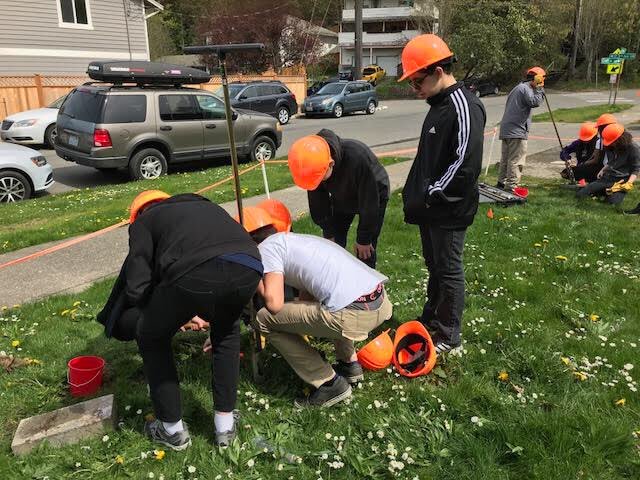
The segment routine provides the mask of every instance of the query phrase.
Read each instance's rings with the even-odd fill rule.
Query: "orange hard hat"
[[[271,217],[273,221],[273,225],[278,232],[291,232],[292,220],[290,212],[284,203],[274,199],[267,199],[257,205],[257,207],[266,211]]]
[[[602,133],[603,145],[608,147],[621,137],[625,130],[624,126],[618,123],[612,123],[614,124],[607,125],[604,129]]]
[[[396,331],[393,349],[393,363],[397,371],[402,375],[411,378],[427,374],[434,368],[436,361],[436,352],[431,338],[426,328],[421,322],[414,320],[402,324]]]
[[[542,75],[544,78],[546,75],[546,73],[544,69],[540,67],[536,66],[535,66],[528,69],[526,74],[528,75],[526,76],[531,76]]]
[[[274,221],[270,214],[262,208],[254,207],[243,207],[243,214],[244,228],[250,233],[260,229],[261,228],[269,226],[274,226]],[[235,222],[239,222],[239,218],[237,214],[234,218]]]
[[[357,353],[359,363],[365,368],[371,370],[378,370],[386,368],[391,364],[393,353],[393,343],[388,333],[390,330],[386,330],[368,343]]]
[[[584,142],[588,142],[592,140],[597,134],[597,128],[595,123],[589,122],[584,122],[581,126],[579,132],[579,139]]]
[[[617,120],[612,114],[606,113],[599,116],[596,122],[596,126],[599,128],[610,124],[617,123]]]
[[[135,220],[142,209],[149,204],[161,201],[170,198],[170,195],[162,191],[158,190],[147,190],[140,193],[135,197],[130,206],[130,214],[129,223],[132,224]]]
[[[413,38],[407,43],[402,52],[402,62],[403,74],[398,81],[402,81],[417,72],[450,57],[454,55],[451,51],[448,46],[441,38],[434,34],[424,34]]]
[[[329,167],[331,160],[331,154],[329,145],[325,139],[317,135],[308,135],[297,140],[291,147],[288,153],[288,165],[295,184],[301,188],[308,190],[315,190],[321,183]]]

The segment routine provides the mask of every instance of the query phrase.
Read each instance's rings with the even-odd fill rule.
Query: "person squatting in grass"
[[[337,244],[327,239],[309,235],[290,233],[279,233],[269,224],[250,233],[259,247],[264,267],[264,277],[257,288],[265,306],[258,311],[253,326],[278,350],[300,378],[315,389],[309,396],[295,400],[295,406],[331,406],[351,396],[351,386],[364,378],[362,367],[357,360],[354,341],[366,340],[368,333],[392,317],[392,306],[384,287],[387,277],[366,265]],[[319,352],[304,339],[306,335],[333,340],[337,361],[333,367],[322,358]],[[299,300],[285,301],[285,282],[299,291]]]
[[[637,176],[640,172],[640,147],[634,142],[630,133],[620,124],[616,123],[605,126],[602,132],[602,143],[608,160],[606,164],[597,175],[597,180],[587,185],[576,192],[577,198],[586,198],[592,196],[604,196],[607,203],[617,205],[623,201],[626,193],[632,189]]]
[[[240,332],[240,314],[256,291],[263,269],[257,246],[245,230],[220,207],[207,199],[195,194],[170,195],[159,191],[144,191],[131,204],[129,235],[129,253],[105,307],[97,319],[104,324],[106,334],[120,340],[136,340],[141,356],[156,419],[145,424],[145,432],[154,441],[176,450],[186,449],[191,443],[187,425],[182,419],[182,404],[178,377],[172,350],[172,337],[184,326],[190,323],[196,315],[210,323],[210,340],[213,347],[213,375],[215,440],[217,445],[228,445],[236,435],[236,418],[234,410],[236,404],[239,372]]]
[[[570,166],[576,181],[584,180],[591,183],[597,179],[597,175],[602,167],[594,163],[587,162],[592,158],[594,153],[598,134],[598,130],[595,124],[590,122],[584,122],[580,127],[578,139],[563,148],[560,153],[560,159],[566,162],[571,162],[571,154],[575,154],[576,158],[576,164]],[[570,175],[566,167],[561,173],[562,178],[569,179]]]
[[[527,71],[526,80],[514,87],[508,95],[503,116],[501,121],[499,137],[502,142],[502,153],[499,168],[497,187],[511,192],[520,184],[526,160],[527,144],[528,136],[532,119],[532,109],[540,106],[544,99],[544,79],[546,75],[545,71],[539,67],[532,67]]]
[[[424,121],[417,153],[403,190],[405,222],[419,226],[424,259],[429,273],[426,302],[420,319],[431,334],[437,353],[443,353],[460,345],[461,320],[464,308],[465,285],[463,263],[463,252],[466,229],[472,224],[478,208],[479,196],[477,180],[481,170],[486,113],[481,101],[468,91],[461,82],[457,82],[451,72],[454,56],[444,41],[434,34],[425,34],[412,39],[402,51],[403,76],[398,81],[408,80],[419,98],[426,99],[431,107]]]
[[[359,221],[354,249],[357,257],[369,266],[375,269],[377,258],[377,242],[383,225],[390,187],[388,174],[371,149],[360,141],[340,138],[331,130],[323,129],[316,134],[304,137],[295,142],[290,149],[288,156],[288,163],[294,182],[300,187],[308,191],[308,201],[311,219],[322,228],[323,236],[346,248],[347,236],[355,215],[359,215]]]

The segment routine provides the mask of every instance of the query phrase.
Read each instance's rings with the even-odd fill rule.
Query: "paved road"
[[[278,155],[285,155],[290,145],[299,137],[314,133],[323,128],[333,129],[337,134],[346,138],[357,138],[370,146],[377,152],[385,152],[401,150],[415,147],[422,122],[428,108],[423,100],[396,100],[383,102],[375,115],[358,114],[348,115],[340,119],[326,118],[310,118],[301,117],[292,119],[290,124],[283,126],[283,144],[278,151]],[[41,150],[54,167],[56,184],[49,192],[53,194],[78,188],[123,182],[127,181],[126,172],[104,174],[92,168],[80,166],[65,161],[56,156],[54,150]],[[605,92],[555,93],[549,92],[549,100],[553,109],[583,106],[607,103],[609,95]],[[487,111],[487,129],[491,128],[499,122],[503,113],[506,95],[482,97]],[[640,105],[640,99],[635,90],[622,90],[618,97],[618,103],[632,103]],[[539,131],[543,136],[553,132],[539,123],[533,126],[533,134]],[[487,145],[485,157],[486,162],[489,154],[489,145]],[[530,149],[535,147],[536,140],[531,140]],[[544,111],[544,107],[540,107],[538,111]],[[544,145],[554,143],[547,141]],[[500,148],[497,141],[495,147]]]

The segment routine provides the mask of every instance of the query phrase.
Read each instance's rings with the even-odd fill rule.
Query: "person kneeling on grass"
[[[392,305],[387,296],[384,285],[388,278],[369,267],[332,241],[314,236],[290,233],[276,233],[273,227],[267,226],[251,234],[259,246],[264,268],[264,277],[258,288],[258,294],[263,297],[266,306],[257,312],[254,327],[279,351],[301,379],[316,388],[309,396],[295,401],[295,406],[331,406],[351,396],[351,383],[356,383],[364,378],[362,367],[357,360],[354,342],[366,339],[370,332],[392,316]],[[338,363],[332,367],[304,338],[305,335],[333,340]],[[284,302],[285,282],[300,291],[299,301]]]
[[[596,143],[598,139],[598,130],[595,124],[590,122],[585,122],[580,126],[579,137],[574,142],[564,147],[560,153],[560,159],[566,162],[571,161],[571,154],[575,154],[576,158],[576,164],[570,167],[573,172],[573,175],[576,181],[584,180],[591,183],[597,179],[597,175],[603,165],[595,162],[589,163],[595,151]],[[562,178],[569,179],[570,175],[566,167],[561,173]]]
[[[216,445],[228,445],[236,435],[236,419],[234,413],[237,397],[240,345],[240,315],[255,293],[262,274],[262,266],[256,245],[247,232],[220,207],[203,197],[193,194],[171,196],[161,191],[146,191],[137,196],[131,206],[129,237],[130,251],[106,307],[97,317],[104,324],[107,335],[123,340],[136,340],[141,356],[156,419],[145,424],[145,432],[152,440],[175,450],[182,450],[192,444],[187,426],[182,420],[182,407],[178,376],[172,352],[172,338],[184,325],[195,330],[210,323],[210,337],[213,348],[213,383],[215,414]]]
[[[578,190],[576,194],[578,198],[585,198],[591,196],[605,196],[607,203],[614,205],[621,204],[627,192],[631,190],[634,182],[640,172],[640,148],[633,141],[631,134],[620,124],[610,124],[602,131],[602,139],[609,162],[601,169],[597,176],[597,180]]]

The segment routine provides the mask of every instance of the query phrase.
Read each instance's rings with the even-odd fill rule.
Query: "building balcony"
[[[387,20],[406,19],[410,18],[416,14],[416,10],[412,7],[388,7],[384,8],[363,8],[363,21],[374,20]],[[345,9],[342,13],[342,22],[355,22],[355,9]]]
[[[420,30],[406,30],[398,33],[369,33],[363,32],[363,47],[388,46],[403,46],[411,39],[421,34]],[[340,47],[347,47],[354,46],[355,42],[355,33],[351,32],[341,32],[338,39]]]

